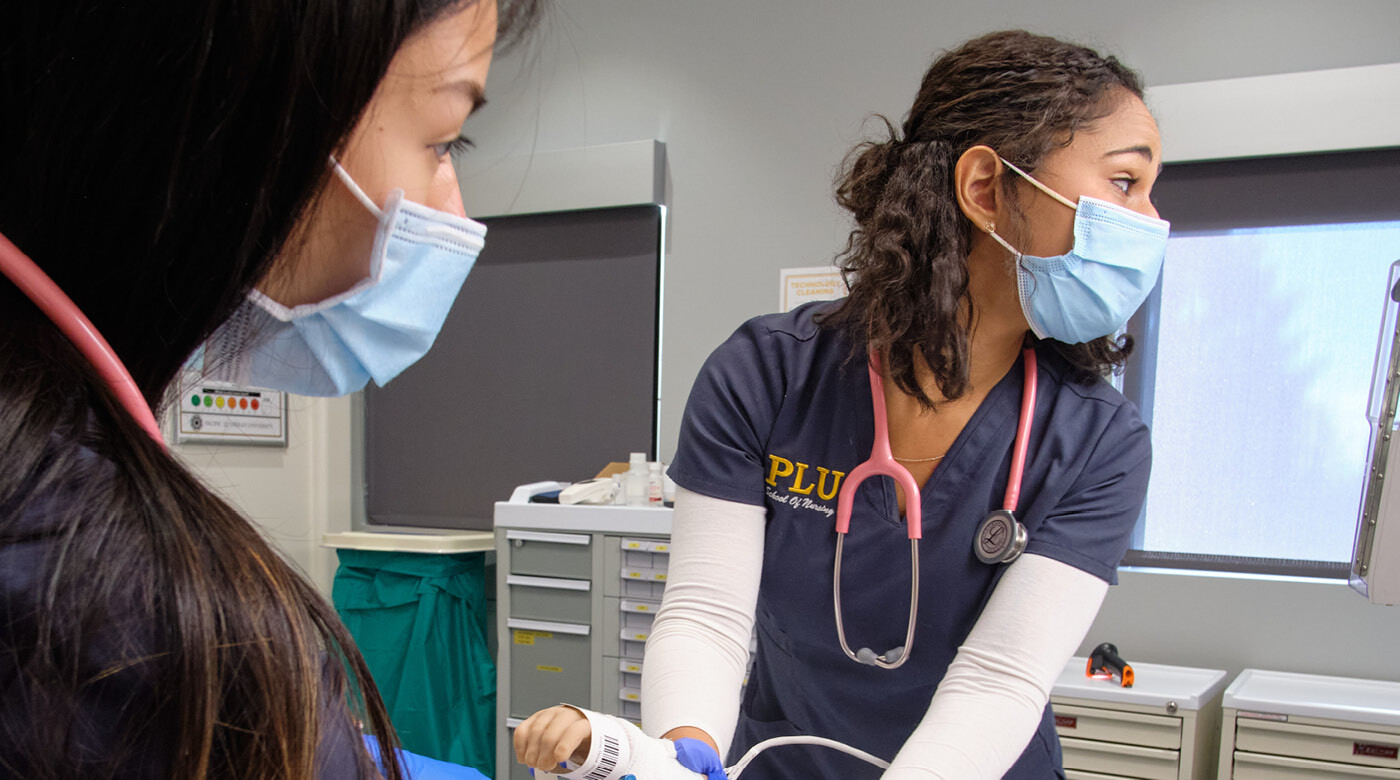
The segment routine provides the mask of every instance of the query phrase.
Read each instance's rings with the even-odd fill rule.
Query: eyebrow
[[[1102,157],[1106,158],[1128,154],[1136,154],[1141,156],[1149,163],[1153,161],[1154,157],[1151,148],[1145,145],[1137,145],[1116,150],[1105,153]],[[1164,167],[1164,163],[1159,163],[1157,172],[1160,174]]]
[[[487,102],[482,85],[475,80],[465,79],[441,84],[434,88],[432,92],[456,91],[465,96],[471,103],[473,113],[483,107]]]

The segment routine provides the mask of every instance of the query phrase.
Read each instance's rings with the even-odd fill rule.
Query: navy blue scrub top
[[[90,767],[86,776],[128,780],[163,780],[170,777],[167,753],[178,713],[175,702],[159,688],[160,671],[177,660],[169,653],[174,641],[150,612],[149,597],[134,580],[129,588],[113,587],[113,600],[101,606],[105,620],[84,626],[83,645],[57,648],[60,658],[78,657],[78,671],[71,680],[34,657],[52,559],[62,551],[68,524],[88,521],[95,513],[85,506],[81,487],[116,479],[114,463],[89,449],[82,449],[77,467],[66,476],[69,481],[35,491],[20,509],[9,516],[0,539],[0,780],[38,777],[42,770],[30,760],[45,761],[45,750],[61,751],[68,763]],[[331,672],[328,660],[322,671],[326,684],[320,704],[320,741],[317,747],[315,776],[323,780],[353,780],[358,777],[356,753],[365,749],[344,699],[330,700]],[[148,722],[135,743],[127,739],[122,725],[137,715]]]
[[[817,303],[749,321],[711,355],[691,390],[670,475],[681,487],[708,496],[767,508],[763,569],[756,618],[758,652],[746,687],[729,763],[762,739],[798,734],[833,738],[890,760],[920,722],[946,669],[978,618],[1005,567],[980,563],[972,550],[976,527],[989,511],[1002,507],[1021,401],[1022,360],[987,395],[922,490],[919,615],[910,659],[895,671],[859,664],[846,657],[837,640],[832,599],[836,499],[842,478],[869,456],[874,438],[870,383],[863,360],[850,360],[851,342],[842,330],[819,327],[812,318],[831,303]],[[1038,356],[1038,394],[1017,516],[1030,533],[1026,552],[1058,560],[1112,583],[1145,499],[1150,467],[1150,436],[1135,407],[1104,381],[1075,384],[1069,366],[1051,350],[1040,348]],[[908,614],[910,549],[890,479],[870,479],[859,489],[844,550],[842,594],[846,636],[852,647],[883,652],[904,643]],[[799,746],[765,751],[749,771],[765,780],[878,779],[881,770],[826,748]],[[1048,706],[1038,731],[1006,778],[1063,778],[1059,745]]]

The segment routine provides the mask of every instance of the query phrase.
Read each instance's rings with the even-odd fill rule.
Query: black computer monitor
[[[495,501],[507,499],[516,485],[543,480],[573,481],[593,476],[610,461],[625,461],[631,451],[657,453],[663,206],[649,205],[487,219],[486,244],[430,353],[383,388],[371,386],[365,392],[365,444],[366,512],[369,524],[489,530]]]

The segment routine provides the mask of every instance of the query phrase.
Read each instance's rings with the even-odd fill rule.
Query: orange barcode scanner
[[[1115,645],[1106,642],[1098,646],[1090,655],[1086,670],[1086,676],[1097,679],[1112,679],[1116,677],[1120,679],[1122,687],[1129,688],[1133,686],[1134,674],[1131,666],[1118,655],[1118,650]]]

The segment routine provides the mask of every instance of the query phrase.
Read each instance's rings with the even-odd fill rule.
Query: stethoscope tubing
[[[165,442],[151,409],[125,366],[105,339],[93,324],[45,272],[4,235],[0,233],[0,271],[34,302],[91,363],[122,405],[151,437],[164,448]]]
[[[838,495],[836,532],[843,535],[848,532],[857,485],[870,477],[880,475],[891,477],[904,491],[906,498],[906,522],[908,538],[914,541],[921,538],[922,527],[920,489],[910,472],[893,458],[889,440],[886,405],[879,356],[873,353],[869,357],[868,365],[874,417],[874,440],[870,457],[851,471]]]
[[[870,458],[853,469],[839,491],[835,529],[837,533],[835,561],[833,568],[833,601],[838,639],[844,653],[852,660],[886,669],[899,668],[909,656],[917,618],[919,586],[918,543],[922,535],[921,499],[919,487],[909,470],[894,459],[889,441],[888,422],[879,354],[869,354],[868,365],[874,422],[874,440]],[[904,490],[906,526],[911,549],[911,582],[909,614],[904,644],[877,657],[870,649],[852,650],[845,636],[841,597],[841,572],[845,537],[848,532],[858,484],[877,474],[890,477]],[[1023,350],[1023,392],[1013,448],[1013,456],[1003,501],[1004,520],[1014,527],[1014,533],[1020,536],[1022,547],[1008,554],[1001,562],[1014,558],[1024,546],[1024,529],[1013,519],[1022,485],[1036,400],[1038,366],[1034,348],[1028,347]]]
[[[1026,348],[1023,352],[1024,373],[1021,409],[1019,413],[1012,461],[1003,502],[1003,510],[1014,513],[1018,505],[1027,457],[1029,441],[1037,395],[1037,380],[1038,368],[1036,354],[1033,348]]]

